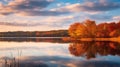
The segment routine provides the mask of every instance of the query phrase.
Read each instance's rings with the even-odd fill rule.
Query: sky
[[[11,31],[44,31],[53,30],[64,29],[68,29],[70,25],[76,22],[82,22],[86,20],[87,19],[95,20],[97,22],[95,23],[110,22],[118,22],[120,19],[120,0],[0,0],[0,32]]]

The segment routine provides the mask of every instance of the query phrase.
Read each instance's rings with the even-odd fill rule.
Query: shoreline
[[[65,37],[0,37],[1,38],[67,38]]]
[[[120,37],[116,37],[115,39],[115,37],[111,38],[83,38],[77,39],[69,37],[65,37],[64,39],[63,37],[63,40],[70,41],[109,41],[120,42]]]
[[[120,42],[120,37],[106,38],[81,38],[77,39],[69,37],[0,37],[0,39],[12,39],[17,38],[24,39],[28,38],[26,39],[37,39],[35,38],[42,39],[61,39],[65,41],[109,41]]]

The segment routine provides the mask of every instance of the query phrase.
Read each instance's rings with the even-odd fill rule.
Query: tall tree
[[[86,20],[84,23],[85,27],[86,25],[87,30],[86,30],[88,34],[88,37],[95,37],[97,32],[97,27],[95,21],[90,20]]]

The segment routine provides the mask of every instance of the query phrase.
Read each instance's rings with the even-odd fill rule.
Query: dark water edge
[[[45,42],[58,43],[66,43],[79,42],[111,42],[108,37],[107,41],[106,39],[105,41],[103,40],[96,40],[88,39],[84,38],[86,39],[83,38],[83,40],[75,40],[67,39],[67,40],[65,39],[70,37],[0,37],[0,41],[3,42]],[[112,42],[119,42],[117,41],[113,41]]]
[[[71,41],[64,41],[62,38],[64,37],[0,37],[0,41],[9,42],[48,42],[57,43],[55,42],[60,43],[67,43]]]

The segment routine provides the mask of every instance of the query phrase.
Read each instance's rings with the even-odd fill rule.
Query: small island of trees
[[[71,25],[70,26],[69,31],[68,29],[69,36],[70,34],[71,39],[79,39],[84,38],[83,41],[84,39],[87,40],[85,39],[86,37],[88,41],[88,39],[91,40],[91,39],[94,40],[106,40],[110,39],[111,40],[110,38],[112,38],[112,40],[117,40],[115,39],[116,37],[118,41],[118,37],[120,40],[119,35],[120,37],[120,21],[118,22],[114,22],[104,23],[96,24],[96,22],[91,20],[87,20],[83,22],[77,22]]]

